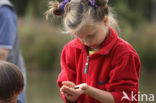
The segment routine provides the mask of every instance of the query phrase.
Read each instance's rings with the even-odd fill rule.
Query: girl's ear
[[[105,16],[104,18],[104,22],[105,26],[109,26],[108,23],[108,16]]]

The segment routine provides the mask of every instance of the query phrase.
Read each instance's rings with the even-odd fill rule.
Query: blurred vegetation
[[[42,102],[51,103],[61,102],[60,101],[59,94],[57,89],[56,82],[57,76],[60,70],[60,57],[63,47],[68,41],[72,39],[70,35],[61,34],[59,29],[61,22],[61,18],[55,18],[51,20],[47,21],[45,19],[44,14],[48,8],[48,2],[51,0],[10,0],[14,3],[17,12],[19,16],[19,33],[20,37],[22,54],[23,54],[27,68],[28,80],[28,92],[27,90],[28,98],[28,103],[44,103]],[[142,65],[141,76],[140,81],[141,79],[141,84],[140,89],[144,92],[148,91],[147,88],[151,88],[151,90],[155,91],[155,83],[149,80],[152,78],[155,79],[155,72],[149,72],[156,69],[156,22],[153,20],[152,13],[156,12],[156,10],[152,10],[153,0],[110,0],[109,4],[114,10],[118,20],[119,20],[119,24],[121,31],[119,35],[131,44],[135,48],[139,55],[141,60]],[[55,99],[59,98],[58,100]]]
[[[59,54],[61,50],[59,50],[64,44],[60,45],[59,46],[58,41],[64,41],[64,37],[58,32],[56,34],[56,29],[61,23],[61,19],[59,18],[54,18],[53,22],[48,23],[44,23],[46,22],[44,15],[45,12],[48,8],[48,3],[50,0],[17,0],[12,0],[12,1],[15,5],[17,12],[20,17],[25,16],[28,20],[24,21],[22,21],[26,23],[20,24],[19,31],[22,41],[22,50],[25,57],[26,62],[30,65],[31,64],[38,66],[40,68],[44,68],[49,69],[53,67],[56,63],[60,54]],[[153,69],[151,68],[156,68],[155,62],[156,56],[156,52],[155,54],[156,47],[155,38],[156,38],[155,34],[156,32],[154,28],[156,27],[152,20],[152,12],[151,8],[152,4],[152,0],[134,0],[136,1],[128,0],[110,0],[109,5],[114,8],[115,13],[117,16],[121,30],[121,32],[120,36],[131,43],[135,48],[140,56],[142,63],[142,65],[148,68]],[[28,63],[31,62],[33,63]]]
[[[60,34],[60,30],[56,27],[58,26],[51,25],[42,20],[36,20],[22,19],[23,18],[19,19],[19,32],[21,40],[21,44],[22,52],[25,58],[26,62],[30,68],[34,67],[43,70],[44,67],[44,70],[50,70],[53,68],[59,68],[59,61],[61,52],[64,45],[66,43],[72,38],[71,36],[64,34]],[[138,29],[133,29],[133,27],[128,27],[124,29],[121,29],[121,34],[118,34],[127,41],[135,48],[139,55],[142,62],[142,66],[143,66],[151,70],[156,68],[156,63],[155,65],[156,57],[156,34],[155,36],[156,30],[156,24],[145,23],[144,25],[137,28]]]
[[[60,51],[61,51],[66,40],[66,37],[68,40],[68,37],[65,36],[67,35],[63,35],[57,32],[57,31],[61,31],[60,30],[53,26],[48,24],[45,22],[41,20],[33,20],[20,18],[19,21],[19,31],[21,42],[22,47],[21,45],[22,52],[25,58],[26,62],[30,68],[35,67],[33,68],[38,68],[42,70],[49,70],[57,66],[58,64],[59,66],[58,61],[60,58]]]

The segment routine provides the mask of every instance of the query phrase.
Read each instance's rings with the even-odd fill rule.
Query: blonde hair
[[[51,15],[55,15],[59,16],[63,15],[64,16],[63,19],[64,29],[65,27],[66,32],[70,32],[69,29],[74,29],[74,31],[77,31],[81,29],[86,24],[93,22],[95,24],[94,22],[98,22],[103,21],[104,17],[107,16],[108,18],[108,22],[109,26],[110,26],[119,31],[118,23],[117,22],[115,18],[113,12],[112,14],[112,10],[108,5],[108,0],[94,0],[97,7],[90,5],[92,4],[88,1],[90,0],[71,0],[70,2],[66,3],[65,7],[63,12],[61,7],[59,6],[62,4],[56,1],[51,1],[49,4],[49,9],[46,13],[46,17],[48,20],[48,16]]]

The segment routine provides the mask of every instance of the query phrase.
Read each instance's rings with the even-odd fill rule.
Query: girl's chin
[[[98,49],[99,47],[100,46],[94,45],[90,46],[88,45],[89,48],[94,49]]]
[[[92,49],[97,49],[101,46],[100,45],[96,44],[90,44],[84,43],[84,45]]]

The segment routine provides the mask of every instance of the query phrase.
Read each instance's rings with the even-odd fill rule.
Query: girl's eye
[[[94,33],[95,34],[90,34],[86,37],[90,38],[94,37],[96,34]]]

